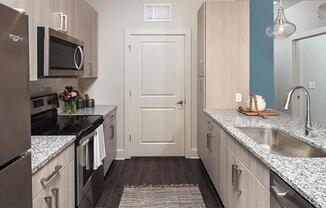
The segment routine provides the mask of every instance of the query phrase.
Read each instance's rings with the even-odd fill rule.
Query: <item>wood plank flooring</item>
[[[148,157],[144,158],[133,158],[130,160],[120,161],[116,161],[113,163],[105,180],[105,189],[96,207],[99,208],[118,208],[122,194],[124,185],[134,185],[136,186],[141,185],[178,184],[198,184],[207,208],[222,208],[223,206],[200,160],[192,160],[181,157]]]

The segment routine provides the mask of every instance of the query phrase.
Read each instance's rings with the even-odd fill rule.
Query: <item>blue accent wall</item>
[[[265,30],[273,21],[273,0],[250,0],[250,93],[255,94],[262,95],[266,100],[268,107],[272,107],[274,100],[274,86],[273,63],[273,40],[266,36]]]

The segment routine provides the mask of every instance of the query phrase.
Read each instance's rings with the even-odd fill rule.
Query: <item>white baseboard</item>
[[[117,152],[116,159],[114,160],[125,160],[126,159],[125,154],[125,150],[123,149],[118,149]]]
[[[114,160],[122,160],[129,159],[131,158],[127,156],[125,150],[123,149],[118,149],[117,152],[116,159]],[[198,153],[198,149],[194,148],[195,149],[191,149],[191,151],[187,154],[185,156],[186,158],[191,159],[199,159]]]
[[[194,148],[192,149],[191,150],[185,157],[189,159],[199,159],[198,153],[198,149]]]

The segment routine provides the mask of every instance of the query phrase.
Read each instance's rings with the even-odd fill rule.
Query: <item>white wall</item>
[[[191,29],[192,33],[192,102],[192,148],[197,148],[197,40],[197,12],[203,1],[201,0],[111,0],[88,0],[91,5],[98,11],[99,17],[99,75],[97,80],[81,80],[81,86],[85,88],[91,97],[95,98],[97,104],[118,104],[117,121],[118,147],[118,157],[124,158],[124,143],[124,30],[130,28],[153,29],[166,29],[170,28],[177,29]],[[143,21],[143,11],[144,3],[154,3],[152,2],[167,3],[172,3],[172,22],[161,22],[151,23]]]
[[[321,21],[317,16],[317,10],[320,5],[326,2],[326,1],[322,0],[313,0],[309,1],[303,1],[285,10],[285,14],[288,20],[293,23],[297,25],[297,32],[290,37],[286,39],[280,40],[274,40],[274,57],[275,95],[274,108],[280,110],[281,110],[286,98],[288,92],[292,87],[292,38],[301,33],[312,30],[318,28],[326,26],[326,21]]]
[[[300,82],[302,86],[308,87],[310,82],[314,82],[316,87],[313,89],[309,89],[310,94],[311,98],[311,114],[313,121],[318,121],[321,125],[326,126],[326,118],[325,114],[326,98],[326,60],[325,56],[326,52],[326,35],[317,36],[299,41],[300,53]],[[305,112],[305,99],[301,99],[302,103],[301,104],[301,115],[300,117],[304,118],[306,113]]]

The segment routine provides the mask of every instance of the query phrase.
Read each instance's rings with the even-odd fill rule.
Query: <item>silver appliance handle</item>
[[[60,18],[60,25],[57,29],[57,30],[62,31],[64,31],[64,19],[63,21],[64,17],[64,14],[62,12],[58,12],[54,15],[58,15]]]
[[[87,136],[83,138],[79,141],[80,146],[84,146],[91,140],[93,140],[91,138],[96,135],[96,130],[93,131],[95,132],[93,132]]]
[[[84,55],[83,50],[81,46],[77,46],[74,53],[74,64],[77,70],[81,70],[82,66],[83,68],[84,60]],[[77,59],[77,52],[79,51],[81,55],[81,60],[79,65],[78,66]]]
[[[68,17],[65,13],[63,16],[64,22],[63,32],[67,32],[68,30]]]
[[[115,134],[115,128],[113,124],[111,125],[110,126],[111,131],[111,135],[110,139],[112,140],[114,138]]]
[[[53,177],[55,175],[61,170],[62,166],[63,165],[56,165],[54,170],[51,174],[50,172],[50,175],[45,178],[41,178],[40,181],[40,182],[44,188],[46,186],[46,182],[50,181]]]

